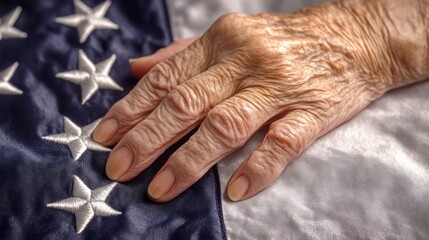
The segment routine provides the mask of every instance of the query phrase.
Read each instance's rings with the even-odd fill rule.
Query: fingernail
[[[148,193],[151,198],[155,199],[159,199],[163,197],[171,188],[173,185],[175,181],[175,175],[173,170],[171,167],[167,167],[155,177],[148,187]]]
[[[130,64],[131,64],[138,60],[138,58],[131,58],[128,60]]]
[[[242,175],[239,177],[229,185],[228,190],[228,195],[230,199],[230,200],[235,201],[241,200],[247,191],[250,185],[250,182],[247,176],[246,175]]]
[[[108,177],[112,180],[116,180],[118,179],[126,173],[132,164],[133,160],[133,155],[131,151],[126,147],[122,147],[120,148],[114,152],[112,154],[107,162],[106,167],[106,173]]]
[[[93,139],[97,142],[101,143],[106,142],[113,138],[113,137],[116,133],[118,131],[119,125],[118,121],[114,118],[110,118],[110,119],[103,120],[95,130],[93,134]]]
[[[147,59],[149,56],[141,56],[143,57],[133,58],[132,58],[128,60],[130,64],[132,64],[136,62],[137,61],[139,61]]]

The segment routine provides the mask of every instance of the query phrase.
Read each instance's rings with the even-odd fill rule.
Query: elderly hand
[[[215,164],[225,156],[240,147],[262,126],[269,123],[269,129],[263,142],[235,172],[228,185],[228,196],[234,201],[249,198],[271,184],[290,162],[319,137],[353,117],[372,101],[390,89],[416,81],[428,76],[424,58],[401,49],[401,41],[392,42],[391,34],[400,28],[401,20],[384,23],[386,11],[382,6],[390,1],[346,1],[320,5],[292,14],[274,15],[264,14],[253,16],[238,14],[229,14],[219,18],[202,37],[176,43],[152,56],[135,60],[131,65],[135,74],[143,77],[132,91],[112,107],[94,133],[94,139],[105,145],[116,145],[108,159],[105,172],[112,180],[127,181],[135,177],[155,161],[168,147],[199,125],[198,131],[173,154],[154,178],[148,189],[149,196],[155,201],[164,202],[173,199],[197,181]],[[418,38],[403,36],[407,43]]]

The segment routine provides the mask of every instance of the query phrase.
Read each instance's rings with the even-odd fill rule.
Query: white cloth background
[[[390,92],[372,104],[359,115],[317,141],[285,170],[276,183],[257,196],[243,202],[233,203],[224,198],[223,205],[225,223],[229,239],[429,239],[429,106],[428,101],[429,81]],[[269,12],[288,12],[317,1],[281,0],[215,0],[167,0],[174,37],[177,39],[202,34],[217,17],[227,12],[235,11],[248,13]],[[226,158],[218,165],[223,193],[230,176],[237,167],[261,142],[264,132],[258,132],[245,146]]]

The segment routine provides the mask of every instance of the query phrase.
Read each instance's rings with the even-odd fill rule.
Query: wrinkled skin
[[[149,57],[132,60],[133,73],[142,78],[137,85],[128,95],[113,106],[94,133],[94,139],[105,145],[116,145],[108,159],[105,172],[113,181],[127,181],[139,174],[170,146],[197,126],[199,130],[172,155],[149,186],[148,194],[154,201],[163,202],[173,199],[197,181],[215,164],[225,156],[241,146],[259,129],[265,125],[269,125],[265,139],[233,175],[228,186],[228,196],[234,201],[247,199],[270,185],[282,172],[288,163],[299,155],[316,139],[356,115],[371,102],[390,89],[425,79],[428,75],[427,35],[403,36],[400,41],[389,36],[401,28],[397,24],[405,20],[416,21],[417,17],[399,16],[397,22],[384,20],[398,15],[389,4],[400,1],[348,1],[320,5],[296,13],[278,15],[262,14],[254,16],[239,14],[229,14],[219,18],[203,36],[177,42]],[[418,19],[422,29],[427,29],[427,16],[423,13]],[[427,1],[409,0],[406,4],[427,4]]]

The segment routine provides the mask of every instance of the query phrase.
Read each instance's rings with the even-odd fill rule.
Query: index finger
[[[118,142],[124,134],[148,116],[151,111],[158,106],[167,94],[178,85],[184,82],[208,68],[208,62],[206,56],[206,49],[204,45],[203,39],[198,39],[185,50],[164,61],[157,65],[145,75],[128,95],[113,105],[94,132],[93,136],[94,140],[104,145],[112,145]]]

